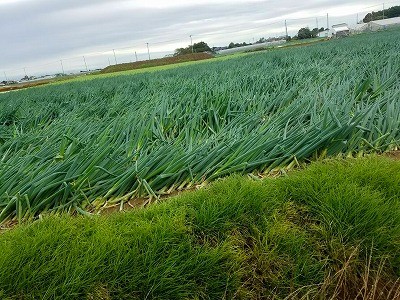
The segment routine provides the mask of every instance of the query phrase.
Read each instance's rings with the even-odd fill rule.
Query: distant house
[[[376,31],[383,30],[393,27],[398,26],[400,26],[400,17],[395,17],[397,18],[393,18],[378,20],[372,21],[368,23],[368,29],[372,31]]]
[[[332,33],[334,37],[341,37],[348,36],[350,33],[350,29],[347,23],[341,23],[339,24],[333,25],[332,28],[333,33]]]
[[[318,33],[318,37],[322,38],[326,37],[324,38],[331,38],[332,36],[332,31],[328,29],[325,30]]]

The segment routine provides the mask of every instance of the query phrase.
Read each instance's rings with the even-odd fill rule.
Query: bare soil
[[[47,84],[53,81],[53,79],[47,79],[43,80],[32,82],[21,83],[0,87],[0,93],[2,92],[6,92],[16,90],[32,87],[43,85]]]
[[[400,150],[395,150],[397,151],[390,151],[386,153],[385,152],[385,156],[389,157],[396,160],[400,160]]]
[[[100,71],[101,74],[116,72],[132,70],[145,68],[159,66],[167,65],[185,62],[193,61],[197,61],[201,60],[210,59],[214,57],[213,55],[206,53],[192,53],[194,54],[189,54],[171,57],[168,57],[157,59],[127,63],[120,64],[109,66]]]

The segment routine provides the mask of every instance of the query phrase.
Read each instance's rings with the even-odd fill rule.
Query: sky
[[[36,75],[48,73],[57,73],[99,68],[110,64],[147,59],[149,55],[147,51],[147,42],[151,58],[161,57],[169,53],[173,53],[174,49],[190,45],[192,36],[192,42],[206,41],[210,46],[224,46],[232,42],[252,42],[262,38],[285,35],[284,21],[287,20],[289,35],[294,35],[302,27],[327,27],[327,12],[330,25],[342,22],[353,24],[362,19],[367,12],[381,10],[383,1],[371,0],[310,0],[306,1],[290,0],[166,0],[67,0],[0,0],[1,53],[0,58],[0,81],[23,75]],[[385,6],[400,5],[399,1],[386,1]]]

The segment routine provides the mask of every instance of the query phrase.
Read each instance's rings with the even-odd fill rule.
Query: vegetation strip
[[[330,160],[313,164],[305,170],[291,172],[288,176],[275,179],[254,180],[236,176],[219,181],[204,189],[177,197],[145,209],[137,209],[126,213],[92,217],[49,216],[39,221],[23,224],[0,235],[0,295],[6,299],[259,299],[299,299],[305,295],[309,299],[394,299],[399,298],[400,259],[400,161],[374,157],[366,159]]]

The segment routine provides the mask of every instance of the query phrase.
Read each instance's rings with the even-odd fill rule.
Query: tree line
[[[384,19],[398,17],[400,16],[400,6],[393,6],[393,7],[383,10],[375,12],[368,13],[364,18],[362,22],[367,23],[371,21]]]

